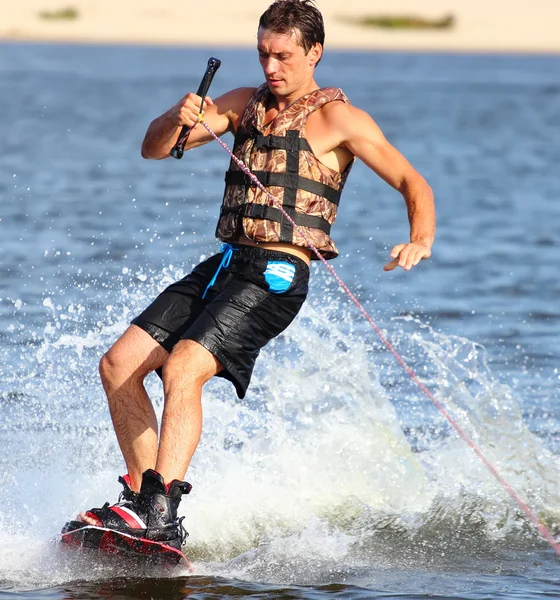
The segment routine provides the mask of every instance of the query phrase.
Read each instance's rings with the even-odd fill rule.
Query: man
[[[133,323],[101,360],[100,371],[118,441],[128,469],[128,475],[120,480],[124,487],[122,502],[80,514],[80,522],[101,525],[180,547],[183,529],[176,513],[182,495],[190,491],[190,485],[182,481],[200,438],[202,423],[201,395],[203,385],[216,374],[232,381],[240,398],[244,397],[259,350],[288,326],[305,300],[312,253],[303,237],[233,161],[226,175],[226,187],[216,235],[226,244],[221,253],[199,264],[189,276],[166,289]],[[340,89],[318,87],[313,72],[322,55],[324,39],[323,19],[311,0],[276,0],[260,18],[258,33],[258,52],[266,83],[259,88],[237,88],[216,99],[204,98],[204,121],[219,136],[231,131],[235,136],[234,153],[255,173],[327,260],[338,255],[330,233],[341,192],[355,156],[402,194],[408,209],[411,241],[394,246],[386,271],[398,266],[408,270],[430,256],[435,230],[433,195],[427,183],[387,140],[369,115],[350,104]],[[149,125],[142,147],[142,156],[152,159],[167,159],[183,125],[193,127],[186,150],[206,143],[213,139],[203,126],[196,125],[202,99],[191,92]],[[142,383],[147,374],[157,369],[162,375],[165,399],[160,435],[154,410]]]

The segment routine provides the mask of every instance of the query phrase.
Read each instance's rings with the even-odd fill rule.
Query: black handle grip
[[[196,94],[202,98],[200,110],[201,113],[202,110],[204,99],[207,94],[215,74],[222,62],[219,59],[211,57],[208,61],[207,67]],[[170,152],[170,156],[180,160],[184,152],[184,147],[194,126],[193,127],[183,126],[182,128],[177,142]]]

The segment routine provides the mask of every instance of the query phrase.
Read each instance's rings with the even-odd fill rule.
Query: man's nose
[[[263,69],[266,75],[271,75],[275,73],[277,69],[278,62],[275,58],[269,57],[264,61],[263,65]]]

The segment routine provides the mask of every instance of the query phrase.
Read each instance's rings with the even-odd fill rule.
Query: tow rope
[[[326,260],[314,245],[304,230],[296,224],[280,203],[264,186],[243,162],[237,158],[229,148],[212,130],[203,119],[202,106],[195,125],[200,123],[228,154],[237,165],[282,213],[298,234],[302,236],[309,248],[323,264],[369,323],[385,346],[420,389],[431,401],[445,418],[456,432],[466,443],[520,508],[541,535],[560,557],[560,544],[545,525],[540,520],[485,456],[481,450],[476,444],[464,431],[444,406],[419,379],[416,374],[400,355],[356,297],[338,275],[335,270]],[[211,58],[208,62],[207,70],[199,88],[199,95],[204,99],[214,75],[220,64],[219,59]],[[177,158],[181,157],[189,134],[192,129],[185,126],[181,132],[178,144],[171,150],[171,155]]]
[[[499,473],[495,467],[485,456],[477,445],[464,431],[443,405],[420,380],[414,371],[405,361],[386,337],[370,315],[329,263],[325,259],[311,241],[305,231],[295,223],[282,206],[268,191],[243,163],[237,158],[229,148],[209,127],[200,113],[198,120],[215,140],[222,146],[239,167],[251,180],[282,212],[284,216],[304,239],[310,249],[329,271],[340,286],[356,306],[390,352],[423,393],[428,397],[457,433],[474,452],[505,490],[515,501],[529,520],[534,524],[541,535],[552,547],[560,557],[560,545],[548,529],[508,483]]]

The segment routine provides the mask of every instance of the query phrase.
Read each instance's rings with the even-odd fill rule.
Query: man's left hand
[[[416,243],[409,243],[405,244],[400,244],[394,247],[389,255],[394,259],[383,267],[384,271],[391,271],[399,266],[407,271],[418,264],[422,259],[426,259],[431,256],[431,252],[430,248],[422,244]]]

